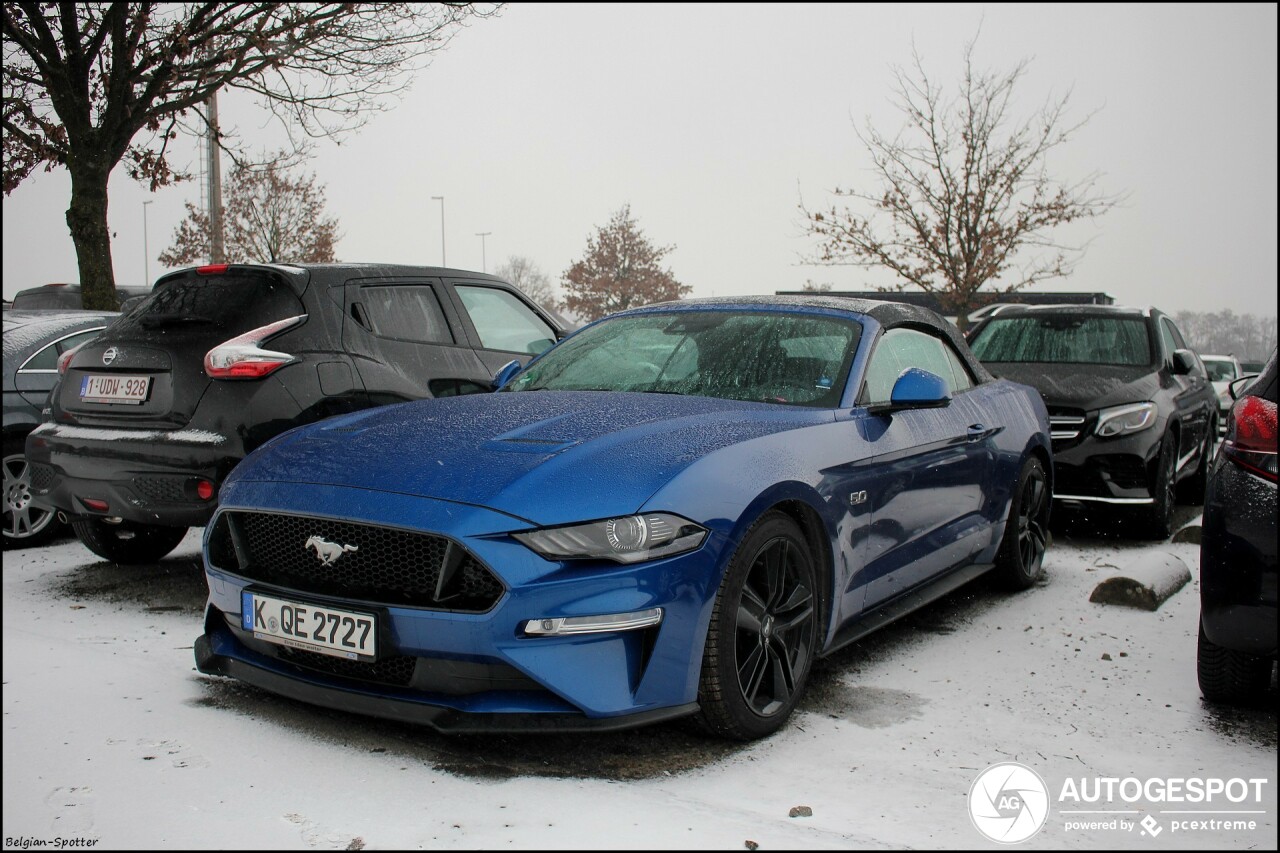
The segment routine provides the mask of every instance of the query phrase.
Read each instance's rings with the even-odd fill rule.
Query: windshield
[[[1233,362],[1222,360],[1218,360],[1202,359],[1210,381],[1229,381],[1237,378],[1237,373]]]
[[[1095,364],[1140,366],[1152,364],[1152,355],[1146,324],[1143,319],[1134,317],[1061,315],[995,318],[981,328],[969,343],[974,355],[983,363],[1021,362]]]
[[[580,391],[589,390],[664,393],[823,407],[837,406],[862,329],[857,323],[825,316],[783,313],[706,310],[664,312],[608,319],[577,334],[547,353],[503,390],[508,391]]]

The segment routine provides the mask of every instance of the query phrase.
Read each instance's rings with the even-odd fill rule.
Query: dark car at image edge
[[[1197,355],[1188,348],[1174,321],[1158,309],[1098,305],[1010,306],[980,322],[967,336],[974,354],[993,374],[1037,388],[1047,405],[1053,430],[1056,505],[1074,509],[1107,508],[1133,514],[1139,532],[1154,539],[1170,536],[1177,502],[1202,504],[1217,428],[1218,400]]]
[[[1206,701],[1251,705],[1264,699],[1271,684],[1277,651],[1277,360],[1274,352],[1259,377],[1239,379],[1231,387],[1236,399],[1228,415],[1227,432],[1211,471],[1204,510],[1200,558],[1201,609],[1197,657],[1198,681]]]
[[[3,315],[3,458],[4,478],[3,543],[5,548],[39,545],[63,533],[66,527],[56,517],[56,512],[32,503],[30,469],[24,450],[26,436],[40,424],[52,389],[56,385],[58,360],[64,354],[97,335],[121,315],[117,313],[76,310],[30,310],[6,308]]]
[[[556,322],[511,284],[489,275],[452,269],[375,264],[221,264],[181,270],[158,279],[151,294],[104,334],[60,365],[61,380],[51,399],[51,419],[28,435],[25,451],[32,465],[32,494],[39,505],[65,512],[83,544],[101,557],[123,563],[152,561],[172,551],[190,526],[204,525],[215,511],[220,483],[246,454],[287,429],[339,414],[395,402],[491,390],[494,373],[510,360],[526,361],[563,335]]]

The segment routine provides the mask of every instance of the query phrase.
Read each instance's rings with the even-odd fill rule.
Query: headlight
[[[543,529],[512,534],[519,541],[548,560],[579,559],[607,559],[622,563],[635,563],[690,551],[700,546],[707,533],[706,529],[678,516],[664,513],[654,513],[614,518],[569,526]]]
[[[1104,438],[1139,432],[1152,426],[1156,423],[1157,407],[1152,401],[1101,410],[1095,430],[1096,435]]]

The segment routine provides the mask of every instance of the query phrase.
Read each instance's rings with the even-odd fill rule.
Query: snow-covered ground
[[[1198,576],[1198,545],[1136,543],[1062,532],[1048,554],[1046,581],[1024,594],[1005,594],[982,580],[819,664],[803,708],[780,734],[752,745],[716,743],[675,725],[614,734],[449,738],[427,730],[312,708],[194,671],[191,643],[200,630],[199,531],[193,531],[175,553],[156,567],[126,568],[98,562],[74,540],[3,555],[3,833],[6,849],[64,844],[116,848],[474,848],[495,849],[694,848],[997,848],[974,828],[967,805],[974,780],[989,765],[1013,760],[1040,774],[1049,790],[1049,818],[1025,848],[1276,848],[1276,711],[1230,711],[1203,704],[1194,678],[1198,590],[1193,581],[1154,613],[1088,603],[1094,585],[1156,548],[1176,555]],[[1164,802],[1074,802],[1058,796],[1069,779],[1086,790],[1100,778],[1132,778],[1158,792],[1167,779],[1262,779],[1260,801]],[[1189,820],[1253,820],[1254,828],[1219,830],[1174,825]],[[1087,830],[1067,826],[1085,820],[1103,824]],[[1152,816],[1155,835],[1139,823]]]

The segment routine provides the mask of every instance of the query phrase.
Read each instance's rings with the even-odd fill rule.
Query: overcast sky
[[[1023,57],[1032,60],[1019,90],[1017,116],[1031,115],[1046,99],[1071,91],[1069,117],[1096,116],[1048,162],[1053,176],[1074,180],[1099,171],[1101,190],[1128,195],[1124,207],[1060,235],[1090,245],[1074,276],[1040,285],[1041,290],[1106,291],[1122,302],[1165,308],[1277,314],[1277,6],[1221,4],[674,5],[514,4],[462,31],[391,109],[339,145],[322,141],[307,167],[327,189],[328,211],[340,221],[339,259],[438,265],[442,261],[441,204],[430,197],[444,196],[444,255],[450,266],[491,271],[512,255],[524,255],[555,280],[584,252],[587,238],[625,203],[654,244],[676,246],[665,261],[695,296],[773,293],[812,281],[854,291],[894,281],[886,273],[800,263],[814,242],[805,236],[797,203],[823,207],[835,186],[875,186],[853,125],[868,118],[886,132],[902,121],[890,103],[893,66],[909,64],[913,41],[932,77],[951,85],[958,77],[964,43],[978,33],[976,65],[1003,72]],[[3,294],[46,282],[79,280],[65,219],[70,179],[61,171],[37,174],[3,201]],[[201,198],[195,181],[149,194],[117,169],[109,190],[116,282],[135,285],[164,271],[155,257],[170,244],[185,202]],[[223,122],[265,149],[283,138],[231,94],[219,101]],[[180,148],[179,163],[198,170],[194,145]]]

